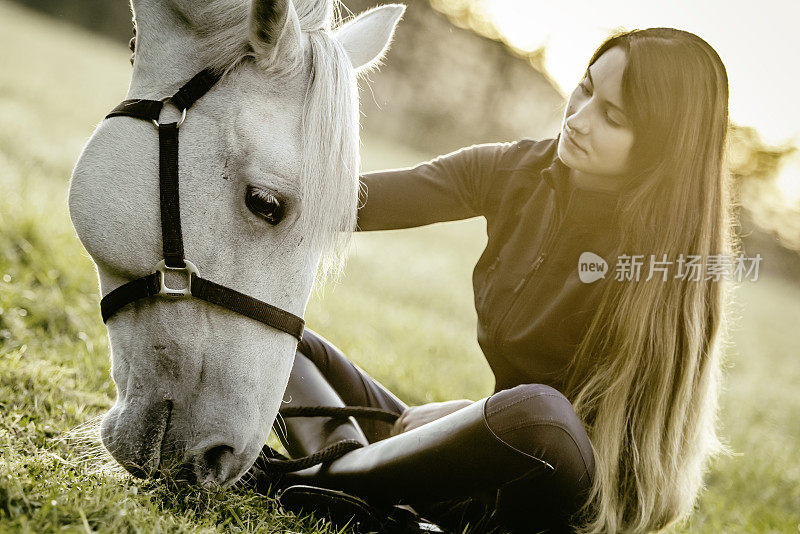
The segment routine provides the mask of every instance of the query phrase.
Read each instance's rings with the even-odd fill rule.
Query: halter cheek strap
[[[296,315],[222,285],[200,277],[197,267],[191,262],[185,259],[180,218],[178,176],[178,131],[186,118],[187,110],[219,80],[219,76],[207,69],[197,74],[174,95],[158,101],[142,99],[125,100],[109,113],[106,118],[125,116],[153,122],[159,133],[159,182],[163,259],[156,267],[154,272],[129,282],[115,289],[101,299],[101,314],[104,322],[125,306],[140,299],[159,295],[172,298],[191,296],[222,307],[266,324],[291,335],[300,341],[304,330],[304,320]],[[178,122],[160,124],[159,119],[164,104],[169,101],[183,114]],[[165,276],[167,271],[184,274],[187,287],[178,289],[167,287]]]

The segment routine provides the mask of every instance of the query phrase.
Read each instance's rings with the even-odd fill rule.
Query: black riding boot
[[[486,398],[454,413],[407,432],[352,451],[337,460],[286,475],[286,483],[315,485],[344,491],[378,503],[431,503],[472,496],[493,488],[539,476],[554,471],[553,466],[538,458],[514,448],[496,436],[486,421],[484,411]]]

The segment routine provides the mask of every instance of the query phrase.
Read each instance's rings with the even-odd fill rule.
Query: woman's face
[[[628,172],[630,153],[634,138],[631,124],[622,105],[621,90],[622,74],[628,57],[621,47],[613,47],[602,54],[588,70],[583,79],[570,96],[565,113],[557,151],[558,156],[565,165],[576,171],[595,176],[619,176]]]

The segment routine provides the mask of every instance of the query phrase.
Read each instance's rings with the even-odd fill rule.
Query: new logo
[[[578,275],[580,280],[584,283],[591,283],[603,278],[608,270],[608,263],[600,256],[588,251],[582,253],[579,258],[578,267]]]

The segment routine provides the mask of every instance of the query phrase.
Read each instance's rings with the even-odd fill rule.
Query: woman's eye
[[[578,85],[580,86],[579,87],[584,94],[588,96],[591,94],[588,88],[582,83]]]
[[[607,122],[611,125],[615,127],[619,127],[622,125],[612,119],[611,119],[610,115],[606,112],[604,115]]]
[[[250,211],[262,218],[272,225],[276,225],[280,222],[284,215],[284,207],[280,200],[270,193],[256,188],[248,185],[245,200],[246,205]]]

